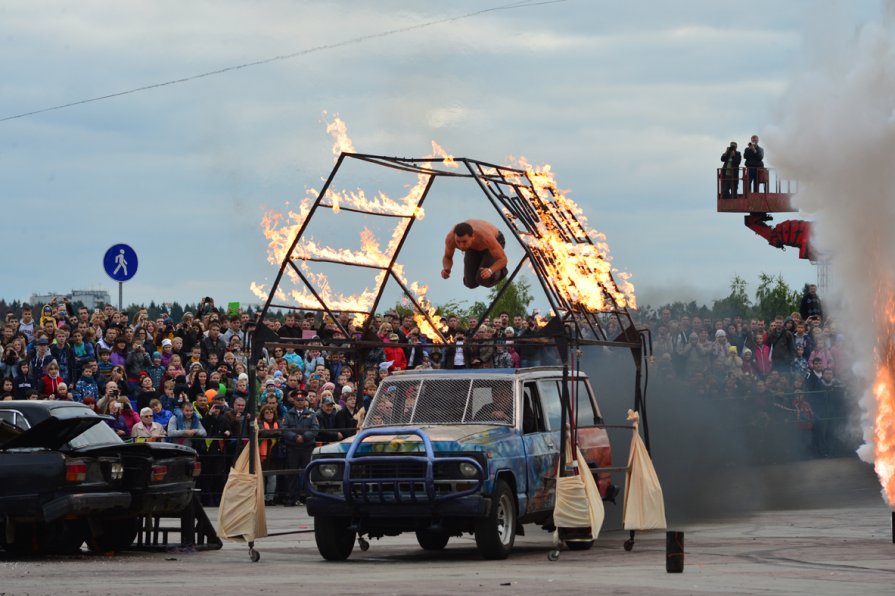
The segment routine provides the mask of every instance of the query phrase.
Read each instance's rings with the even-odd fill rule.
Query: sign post
[[[138,259],[135,251],[128,244],[116,244],[109,248],[106,252],[103,259],[103,265],[106,273],[114,280],[118,282],[119,288],[118,310],[123,310],[123,282],[127,281],[133,278],[136,273],[138,266]]]

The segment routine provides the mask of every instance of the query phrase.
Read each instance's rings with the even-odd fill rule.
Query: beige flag
[[[662,489],[646,447],[639,434],[639,414],[629,409],[627,419],[633,422],[633,432],[627,469],[623,519],[625,530],[666,529],[666,521]]]
[[[264,503],[264,478],[262,473],[259,450],[255,448],[255,474],[249,474],[249,459],[251,450],[247,444],[231,469],[222,495],[218,517],[218,536],[232,541],[251,542],[258,538],[267,536],[266,515]]]
[[[590,528],[592,539],[597,539],[604,520],[604,509],[601,497],[596,483],[582,452],[576,448],[576,457],[578,465],[579,475],[563,477],[557,475],[555,506],[553,516],[555,528]]]

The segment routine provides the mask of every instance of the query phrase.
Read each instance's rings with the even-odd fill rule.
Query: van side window
[[[528,382],[524,384],[523,397],[523,433],[527,434],[547,431],[543,412],[540,401],[538,389],[536,383],[532,382]]]
[[[588,385],[582,378],[575,381],[570,381],[570,396],[576,404],[576,408],[578,421],[578,426],[591,426],[603,423],[602,419],[595,407],[594,402],[591,398]]]
[[[555,380],[544,380],[537,383],[543,409],[548,425],[548,430],[553,431],[557,431],[561,430],[561,406],[559,386],[559,381]]]

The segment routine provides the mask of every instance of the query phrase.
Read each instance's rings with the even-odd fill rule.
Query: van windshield
[[[389,378],[382,383],[372,403],[364,423],[365,428],[412,424],[417,425],[491,424],[511,426],[515,424],[515,408],[512,379],[472,379],[467,378],[447,379],[411,379]]]

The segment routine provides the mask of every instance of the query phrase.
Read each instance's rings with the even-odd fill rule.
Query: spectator
[[[737,150],[737,143],[732,141],[721,157],[723,164],[721,171],[721,193],[723,198],[736,198],[738,191],[739,168],[741,161],[741,154]]]
[[[318,419],[319,431],[317,436],[318,440],[324,443],[336,442],[345,437],[339,429],[336,417],[337,412],[332,394],[328,391],[324,391],[321,395],[321,403],[320,408],[316,414]]]
[[[789,371],[795,356],[795,347],[794,338],[791,332],[785,328],[781,321],[776,320],[771,323],[771,329],[768,335],[766,342],[770,349],[773,369],[777,371]]]
[[[153,415],[153,421],[159,423],[163,428],[167,428],[168,424],[174,414],[169,410],[164,409],[161,401],[158,398],[150,400],[149,407],[152,411]]]
[[[93,364],[87,364],[83,369],[81,375],[75,384],[73,392],[73,397],[75,401],[83,402],[85,398],[89,397],[93,399],[95,404],[99,400],[100,394],[99,387],[93,375]]]
[[[759,139],[757,135],[752,135],[750,142],[744,151],[743,155],[748,174],[747,190],[751,184],[751,192],[759,192],[759,170],[763,170],[764,166],[763,160],[764,154],[764,150],[759,144]]]
[[[195,412],[194,408],[190,402],[186,402],[180,409],[175,409],[172,416],[167,423],[167,435],[174,443],[183,444],[191,447],[202,453],[205,449],[205,441],[199,440],[207,436],[206,430],[202,424],[200,418]]]
[[[140,410],[140,422],[134,424],[131,430],[131,437],[139,441],[155,442],[159,441],[166,436],[164,428],[157,422],[153,421],[153,412],[151,408],[147,407]]]
[[[261,409],[260,415],[259,438],[259,452],[262,468],[265,471],[282,469],[286,456],[285,446],[281,442],[281,433],[277,406],[265,405]],[[270,506],[275,503],[276,490],[279,476],[275,475],[265,476],[265,505]]]
[[[29,367],[32,382],[36,385],[47,372],[47,368],[53,358],[49,350],[49,342],[45,336],[41,336],[35,342],[35,348],[29,359]]]
[[[59,373],[59,365],[53,360],[47,364],[47,372],[40,378],[40,382],[38,388],[39,392],[43,395],[53,395],[57,394],[59,386],[64,383],[64,379]]]
[[[287,469],[303,469],[310,460],[319,428],[319,423],[315,412],[308,408],[308,400],[300,392],[295,399],[295,406],[286,413],[282,423],[283,437],[287,450]],[[286,506],[295,505],[300,498],[300,476],[289,476]]]
[[[139,410],[151,406],[150,402],[159,398],[159,394],[153,386],[152,380],[146,373],[142,376],[135,395],[136,407]],[[162,426],[166,426],[168,420],[166,420]]]
[[[345,438],[352,436],[356,433],[359,426],[358,415],[362,407],[358,405],[358,401],[354,389],[350,386],[346,385],[342,390],[341,394],[345,404],[336,414],[336,427],[340,429],[341,435]]]
[[[122,413],[122,405],[117,401],[112,400],[108,404],[108,410],[104,413],[112,417],[111,419],[106,419],[105,422],[117,435],[123,439],[130,436],[130,431],[125,418]]]
[[[803,320],[807,321],[810,319],[821,319],[823,315],[823,311],[820,299],[817,295],[817,288],[816,284],[806,284],[800,304],[799,312]]]
[[[131,401],[125,396],[118,397],[118,402],[120,405],[120,413],[126,426],[127,432],[127,436],[132,436],[133,427],[141,422],[141,416],[133,409]]]

